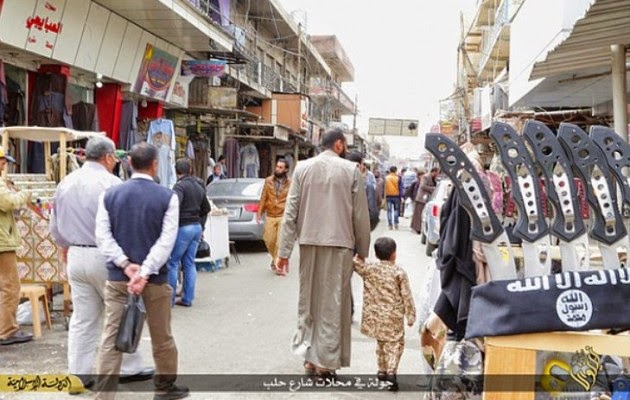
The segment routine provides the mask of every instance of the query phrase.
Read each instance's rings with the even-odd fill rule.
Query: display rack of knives
[[[562,122],[556,133],[539,121],[528,120],[519,134],[509,124],[494,122],[490,134],[512,187],[511,195],[519,210],[512,234],[521,242],[523,268],[517,270],[512,246],[499,217],[493,210],[488,192],[478,171],[458,145],[442,134],[427,134],[424,147],[435,156],[444,173],[453,181],[460,203],[471,218],[471,238],[480,242],[485,254],[491,281],[473,289],[466,333],[467,338],[484,337],[486,349],[485,376],[505,375],[499,383],[503,390],[484,391],[484,399],[535,399],[536,351],[563,351],[578,352],[587,347],[599,355],[630,356],[630,337],[606,334],[612,330],[617,332],[630,327],[630,274],[624,265],[630,242],[621,211],[623,205],[630,205],[630,145],[609,127],[591,126],[588,134],[578,126]],[[580,180],[585,190],[585,196],[591,211],[591,221],[585,221],[579,211],[580,201],[576,185]],[[508,378],[531,379],[532,391],[510,391]],[[559,247],[561,272],[551,274],[551,245]],[[543,199],[549,199],[553,208],[553,214],[545,218]],[[601,254],[601,263],[591,263],[591,245]],[[576,364],[576,377],[581,367]]]

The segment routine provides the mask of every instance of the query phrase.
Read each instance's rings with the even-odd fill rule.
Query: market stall
[[[68,143],[86,139],[95,136],[104,136],[105,132],[91,132],[79,131],[63,128],[50,128],[18,126],[14,127],[0,127],[3,148],[8,148],[10,139],[20,139],[43,143],[45,155],[46,174],[13,174],[9,175],[6,169],[2,171],[2,178],[10,179],[18,190],[28,191],[32,193],[32,205],[21,212],[17,220],[17,227],[22,238],[22,248],[17,252],[19,277],[22,283],[41,283],[51,286],[54,282],[63,285],[64,301],[64,315],[68,317],[70,306],[70,291],[65,266],[49,229],[49,216],[52,209],[52,202],[58,179],[65,177],[68,171]],[[52,154],[52,143],[59,143],[57,155]]]
[[[434,310],[457,340],[451,340],[441,355],[442,360],[456,359],[458,363],[437,364],[436,380],[445,384],[444,391],[461,390],[472,398],[533,400],[556,398],[587,399],[627,399],[630,393],[627,363],[630,322],[630,270],[625,266],[630,240],[620,210],[622,205],[630,206],[630,184],[626,176],[630,166],[630,145],[605,126],[593,126],[588,134],[573,124],[561,124],[556,134],[537,121],[527,121],[521,133],[506,124],[494,123],[489,134],[496,144],[505,174],[513,182],[511,195],[518,209],[513,227],[513,238],[508,238],[503,224],[496,214],[486,184],[487,177],[474,148],[461,148],[442,134],[427,134],[426,147],[437,159],[443,171],[455,184],[455,189],[447,204],[443,226],[445,238],[458,233],[457,240],[439,242],[438,263],[443,274],[442,293]],[[580,200],[588,202],[593,219],[587,222],[580,212]],[[470,218],[463,229],[458,216],[460,208]],[[477,254],[461,252],[469,245],[484,255],[481,260]],[[459,256],[456,269],[443,256]],[[473,265],[473,279],[463,271],[465,265]],[[479,376],[483,373],[482,393],[473,375]],[[586,190],[579,196],[575,181],[580,181]],[[553,206],[553,215],[546,215],[547,199]],[[513,239],[518,239],[520,247],[513,247]],[[486,353],[482,363],[480,351]]]

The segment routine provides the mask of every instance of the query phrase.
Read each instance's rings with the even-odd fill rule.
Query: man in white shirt
[[[116,376],[119,372],[122,354],[115,345],[120,323],[129,292],[140,295],[146,308],[146,318],[152,342],[156,374],[154,381],[156,392],[154,399],[159,400],[179,399],[187,396],[189,391],[187,387],[175,385],[177,375],[178,353],[171,331],[171,307],[172,289],[168,283],[167,262],[174,246],[178,230],[179,216],[179,198],[169,189],[162,187],[153,180],[158,170],[158,149],[149,143],[135,144],[130,153],[133,175],[126,183],[109,188],[100,200],[96,220],[96,242],[100,251],[106,256],[108,275],[105,292],[106,321],[102,338],[97,369],[99,377],[97,399],[113,399],[117,388]]]
[[[96,247],[95,231],[96,219],[99,198],[108,188],[123,183],[112,172],[117,162],[114,142],[106,137],[94,137],[89,140],[86,146],[86,160],[80,170],[74,172],[65,177],[58,186],[54,198],[54,208],[50,226],[51,232],[62,253],[67,257],[67,273],[72,290],[73,312],[70,321],[68,337],[68,373],[81,377],[85,388],[91,387],[94,381],[91,377],[96,359],[97,345],[103,319],[105,282],[107,278],[106,260]],[[143,368],[142,358],[139,352],[124,357],[122,368],[122,382],[151,379],[155,371],[151,368]]]

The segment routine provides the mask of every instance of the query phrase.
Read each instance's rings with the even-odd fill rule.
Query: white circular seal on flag
[[[580,290],[571,289],[563,292],[558,296],[556,303],[556,309],[558,317],[563,323],[572,328],[579,328],[583,327],[589,323],[591,319],[593,311],[592,301],[586,293]]]

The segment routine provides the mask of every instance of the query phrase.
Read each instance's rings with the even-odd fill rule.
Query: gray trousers
[[[67,273],[71,289],[73,312],[71,316],[68,337],[68,370],[70,374],[81,375],[93,375],[96,364],[97,347],[101,340],[103,330],[104,312],[104,294],[107,272],[105,259],[96,248],[70,247],[68,253]],[[121,375],[134,375],[145,369],[140,351],[137,351],[133,354],[124,354],[121,371]]]

